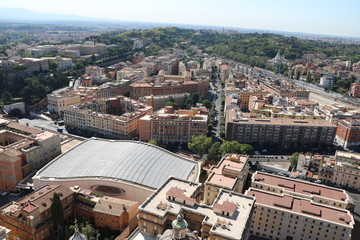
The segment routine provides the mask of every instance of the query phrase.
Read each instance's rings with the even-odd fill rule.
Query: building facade
[[[168,106],[163,109],[153,114],[142,117],[139,121],[139,140],[144,141],[148,141],[152,139],[158,142],[167,143],[186,143],[190,141],[192,136],[196,136],[208,133],[208,110],[203,107],[194,107],[190,110],[174,110],[172,106]]]
[[[64,122],[66,127],[72,130],[80,132],[86,135],[88,134],[92,135],[95,134],[102,137],[120,139],[130,139],[138,136],[139,132],[139,120],[144,116],[148,114],[152,114],[152,107],[140,103],[122,96],[118,96],[117,98],[97,99],[74,106],[66,108],[64,111]]]
[[[17,191],[17,184],[25,177],[33,171],[42,167],[61,153],[61,141],[60,134],[43,130],[38,128],[30,127],[4,119],[0,119],[0,166],[1,164],[0,172],[1,176],[0,181],[0,190],[5,191]]]
[[[243,143],[258,143],[261,145],[275,145],[282,148],[305,147],[320,147],[330,145],[332,144],[335,136],[336,126],[325,120],[300,120],[276,118],[238,118],[235,108],[227,111],[226,116],[226,139],[230,141],[237,141]]]
[[[360,146],[360,121],[357,119],[353,119],[349,120],[340,120],[337,125],[337,129],[336,133],[335,140],[338,144],[344,148],[348,149],[355,148],[359,146]]]
[[[38,240],[49,239],[52,232],[53,234],[53,221],[51,215],[51,204],[54,193],[58,194],[63,206],[65,219],[69,221],[72,219],[72,213],[73,193],[69,188],[58,185],[49,185],[51,186],[46,186],[14,202],[9,203],[1,208],[0,219],[0,224],[11,230],[8,237],[12,240],[16,239],[29,240]]]
[[[210,173],[207,179],[204,184],[204,203],[211,205],[216,198],[218,194],[220,189],[224,189],[238,193],[242,193],[245,183],[246,183],[249,169],[248,162],[248,156],[233,154],[231,155],[225,155],[216,166],[214,166],[210,169]]]
[[[138,222],[139,230],[154,236],[161,234],[166,230],[167,226],[175,220],[180,213],[186,221],[188,228],[200,235],[202,239],[206,238],[211,240],[220,239],[226,240],[229,239],[248,239],[254,204],[254,200],[241,194],[224,190],[219,191],[213,205],[205,205],[200,203],[201,193],[201,185],[174,178],[170,178],[150,197],[138,208]]]
[[[334,208],[330,206],[319,204],[307,199],[284,193],[276,193],[253,188],[249,188],[244,195],[250,196],[255,198],[255,208],[250,231],[252,235],[270,239],[286,240],[287,239],[316,239],[320,240],[335,239],[351,239],[351,233],[355,223],[353,218],[349,211],[344,209]]]

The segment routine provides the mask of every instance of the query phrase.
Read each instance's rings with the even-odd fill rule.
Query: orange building
[[[180,143],[186,143],[190,141],[192,136],[196,136],[208,133],[208,112],[207,108],[203,107],[195,107],[190,110],[174,110],[172,106],[166,106],[166,107],[151,115],[147,115],[143,117],[139,120],[139,140],[144,141],[148,141],[151,139],[158,141],[156,142],[169,143],[173,142]]]
[[[207,77],[206,79],[197,81],[191,81],[177,82],[177,84],[172,84],[152,85],[148,83],[136,83],[130,84],[131,90],[130,95],[132,99],[137,99],[141,97],[153,95],[155,96],[160,95],[164,95],[184,93],[197,93],[201,95],[206,95],[208,91],[209,87],[209,80]]]
[[[105,196],[98,200],[93,210],[93,217],[95,224],[96,228],[103,228],[107,227],[112,231],[123,231],[128,225],[131,230],[136,229],[137,223],[137,210],[139,203],[127,200]]]
[[[349,95],[352,97],[358,98],[359,96],[360,98],[360,83],[358,82],[354,83],[351,83],[349,91]]]
[[[7,191],[17,191],[17,184],[25,177],[33,171],[40,168],[61,153],[60,145],[61,139],[59,134],[32,127],[24,126],[18,123],[3,119],[0,118],[0,190]]]
[[[47,185],[40,189],[15,202],[12,202],[2,207],[0,215],[0,224],[11,230],[9,234],[9,239],[34,240],[38,240],[49,239],[50,233],[53,232],[53,224],[51,214],[51,204],[54,193],[59,194],[64,210],[65,219],[71,220],[72,214],[73,192],[67,187],[59,185]]]
[[[349,148],[356,147],[360,145],[360,121],[355,119],[351,119],[353,120],[342,120],[338,122],[336,134],[335,139],[341,146],[345,148]]]

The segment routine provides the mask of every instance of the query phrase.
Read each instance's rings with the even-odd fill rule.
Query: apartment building
[[[108,48],[112,46],[113,45],[108,45],[100,43],[95,43],[91,41],[88,41],[83,44],[70,44],[64,47],[64,50],[72,50],[79,51],[81,56],[82,55],[99,54],[100,54],[104,53]]]
[[[48,103],[48,110],[50,113],[54,113],[59,114],[63,112],[66,107],[76,104],[80,103],[81,101],[80,95],[77,94],[73,91],[66,89],[61,89],[56,91],[55,91],[47,95]]]
[[[242,193],[245,183],[246,183],[249,169],[248,162],[248,156],[241,155],[235,154],[225,155],[216,166],[211,167],[209,176],[205,182],[204,193],[204,203],[211,205],[214,201],[219,193],[220,189],[224,189],[235,192]]]
[[[144,97],[139,99],[141,101],[145,104],[148,105],[152,106],[154,110],[158,110],[164,107],[167,102],[169,102],[173,101],[179,105],[183,104],[188,97],[192,96],[188,93],[182,93],[180,94],[164,95],[152,96],[154,95]]]
[[[205,134],[206,135],[208,131],[208,110],[204,107],[194,107],[189,110],[179,109],[181,110],[176,110],[171,106],[167,106],[151,115],[143,116],[139,121],[139,140],[144,141],[148,141],[151,139],[164,143],[186,143],[191,141],[191,137]]]
[[[1,225],[11,230],[9,234],[8,233],[10,239],[37,240],[49,239],[50,235],[53,231],[53,221],[51,215],[51,204],[54,193],[57,193],[60,197],[64,210],[65,219],[69,221],[72,219],[72,214],[73,192],[67,187],[59,185],[49,185],[51,186],[46,186],[16,201],[11,202],[2,207],[1,206],[0,219],[0,225]]]
[[[309,97],[310,91],[300,87],[297,85],[293,83],[289,83],[284,81],[280,81],[279,85],[272,83],[267,83],[262,81],[262,85],[264,89],[265,90],[282,97],[293,98],[298,98],[309,99]]]
[[[349,95],[352,97],[358,98],[359,96],[360,98],[360,83],[358,82],[354,83],[351,83],[349,91]]]
[[[303,147],[319,147],[329,145],[331,145],[335,136],[336,126],[325,120],[301,120],[277,118],[241,118],[236,109],[231,109],[226,112],[226,139],[230,141],[237,141],[243,143],[258,143],[262,145],[272,144],[282,148]]]
[[[347,120],[340,120],[337,125],[337,129],[336,133],[335,140],[338,144],[344,148],[348,149],[355,148],[359,146],[360,146],[360,120],[356,119],[351,119]]]
[[[1,176],[0,183],[0,190],[7,191],[16,191],[18,183],[25,177],[33,171],[42,167],[61,153],[60,143],[61,144],[60,134],[42,130],[38,128],[30,127],[21,125],[21,124],[4,119],[0,119],[0,166],[1,164],[0,172]]]
[[[37,71],[48,71],[49,69],[49,63],[47,59],[31,58],[21,58],[18,62],[26,66],[27,66],[26,72],[30,74]]]
[[[208,93],[209,85],[209,78],[202,78],[195,81],[185,81],[179,80],[172,83],[169,82],[156,85],[148,83],[133,83],[129,86],[131,86],[131,90],[130,97],[134,99],[137,99],[141,97],[153,95],[165,95],[185,93],[197,93],[201,95],[205,95]],[[174,76],[177,77],[182,77],[180,76]],[[166,77],[166,75],[163,76]]]
[[[280,240],[293,239],[303,240],[308,239],[326,240],[331,239],[351,239],[351,234],[355,223],[353,217],[348,210],[337,208],[322,204],[320,204],[308,199],[293,195],[262,190],[250,187],[245,193],[246,196],[250,196],[255,198],[255,208],[250,231],[251,235],[257,236],[269,239],[276,239]]]
[[[122,232],[126,227],[130,226],[131,230],[135,229],[137,225],[137,220],[136,216],[137,214],[137,210],[139,203],[127,200],[106,196],[99,198],[92,210],[92,214],[96,228],[108,228],[112,231],[117,231]]]
[[[319,179],[324,180],[322,181],[330,182],[339,186],[343,186],[356,189],[360,189],[360,180],[359,182],[360,174],[360,153],[352,153],[341,151],[336,151],[334,158],[328,161],[323,162],[319,168]]]
[[[125,139],[130,139],[138,136],[139,132],[139,119],[146,115],[152,114],[152,107],[140,103],[134,100],[129,99],[122,96],[115,98],[91,100],[75,106],[69,107],[64,110],[64,122],[66,127],[71,131],[75,131],[87,135],[95,135],[106,138]]]
[[[345,209],[349,209],[353,207],[353,203],[352,203],[348,194],[345,190],[337,188],[330,187],[325,185],[313,183],[297,179],[294,179],[257,171],[252,175],[251,182],[251,187],[262,190],[280,194],[286,194],[303,198],[311,200],[312,202],[327,205],[336,208]]]
[[[210,240],[220,239],[224,240],[237,239],[241,240],[248,239],[254,204],[252,197],[248,197],[241,194],[221,189],[212,205],[207,205],[200,203],[201,193],[201,184],[198,184],[170,177],[152,196],[151,196],[142,204],[138,207],[138,221],[139,231],[155,236],[161,233],[163,237],[169,236],[172,232],[178,239],[193,236],[188,239],[196,239],[201,236],[202,239],[212,239]],[[166,230],[169,224],[173,226],[173,230]],[[180,228],[178,223],[182,223]]]
[[[54,57],[44,57],[40,59],[52,60],[56,62],[57,66],[57,70],[64,70],[71,69],[74,65],[72,58],[66,58],[58,56]]]

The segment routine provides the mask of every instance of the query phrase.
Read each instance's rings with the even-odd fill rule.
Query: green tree
[[[298,159],[300,154],[299,152],[295,152],[295,154],[294,152],[290,158],[289,157],[290,165],[289,170],[296,170],[297,166]]]
[[[253,148],[251,145],[247,144],[240,144],[239,142],[235,141],[224,141],[220,148],[222,155],[235,153],[238,154],[251,154],[253,150]]]
[[[9,91],[5,90],[1,93],[1,97],[3,100],[3,104],[11,104],[12,102],[12,97]]]
[[[53,222],[54,228],[56,230],[64,224],[64,210],[61,202],[60,197],[58,193],[54,193],[51,205],[51,214]]]
[[[154,145],[157,145],[157,141],[153,139],[151,139],[147,142]]]
[[[211,143],[211,138],[204,135],[200,135],[198,136],[192,136],[192,138],[191,142],[188,143],[188,147],[190,150],[195,152],[202,158],[204,154],[206,154],[210,147],[211,147],[212,141]]]
[[[253,153],[253,147],[251,145],[247,144],[240,144],[240,148],[241,154],[245,154],[249,155]]]
[[[179,108],[178,104],[174,102],[168,102],[164,105],[167,106],[173,106],[174,111],[175,110],[178,110]]]
[[[191,97],[192,97],[193,106],[194,105],[196,105],[196,102],[197,104],[200,98],[199,94],[195,93],[193,93]]]
[[[207,160],[211,162],[215,162],[215,163],[219,162],[222,156],[222,154],[220,150],[221,144],[220,142],[215,142],[217,143],[214,143],[211,147],[208,152]]]
[[[59,225],[58,225],[56,233],[57,237],[55,238],[58,240],[65,240],[64,236],[65,238],[64,233],[62,227]],[[66,240],[68,240],[67,238]]]
[[[202,101],[202,103],[206,108],[211,109],[212,105],[212,102],[206,99]]]
[[[81,232],[86,235],[89,240],[98,240],[100,236],[99,231],[92,226],[89,222],[85,222],[81,228]]]
[[[49,69],[52,70],[56,70],[57,68],[57,64],[55,60],[51,59],[49,61]]]

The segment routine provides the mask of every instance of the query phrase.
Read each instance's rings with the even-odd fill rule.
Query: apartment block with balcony
[[[243,143],[257,143],[261,145],[275,145],[281,148],[308,147],[322,147],[332,144],[335,136],[336,126],[328,121],[324,120],[301,120],[277,118],[245,118],[238,116],[239,114],[236,109],[231,109],[226,112],[226,140],[233,141],[237,141]]]
[[[142,117],[139,122],[139,140],[148,141],[151,139],[164,143],[186,143],[190,141],[192,136],[196,136],[208,133],[208,110],[204,107],[194,107],[189,110],[176,110],[171,106],[166,106],[166,107],[158,111],[153,114]]]
[[[58,114],[62,113],[65,108],[72,105],[80,103],[81,101],[80,95],[78,95],[74,92],[70,90],[66,89],[62,89],[55,91],[47,95],[48,103],[48,110],[50,113],[54,113]]]
[[[235,154],[225,155],[216,166],[214,166],[210,169],[210,173],[207,179],[204,184],[204,195],[203,199],[204,203],[209,205],[213,203],[219,193],[220,189],[224,189],[240,193],[242,192],[247,179],[249,169],[248,162],[248,156],[241,155]]]
[[[356,148],[360,146],[360,121],[357,119],[352,119],[350,120],[340,120],[337,125],[337,129],[336,133],[335,140],[338,144],[344,148],[349,149]]]

